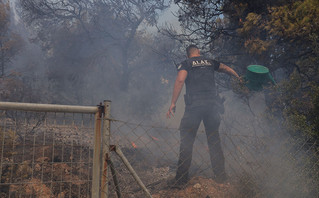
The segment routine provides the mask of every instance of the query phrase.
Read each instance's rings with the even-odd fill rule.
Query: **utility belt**
[[[211,103],[214,104],[215,107],[217,107],[218,112],[222,114],[223,112],[224,114],[224,107],[223,102],[224,104],[225,99],[219,96],[218,94],[214,93],[198,93],[196,94],[185,94],[184,97],[185,105],[189,106],[192,105],[203,104],[203,105]]]

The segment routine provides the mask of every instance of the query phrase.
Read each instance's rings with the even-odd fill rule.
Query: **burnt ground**
[[[93,150],[92,146],[92,131],[85,128],[69,127],[50,127],[34,130],[28,134],[20,134],[20,137],[6,130],[5,136],[0,129],[0,137],[4,138],[4,143],[0,148],[3,153],[2,159],[0,191],[0,197],[37,197],[41,198],[52,197],[90,197],[91,193],[92,177]],[[242,190],[240,183],[231,181],[229,184],[223,185],[218,184],[211,179],[209,175],[201,174],[195,174],[191,175],[191,179],[183,189],[173,189],[168,186],[166,182],[174,177],[176,166],[176,155],[172,159],[168,157],[155,156],[148,148],[144,147],[134,148],[130,145],[125,146],[121,146],[123,152],[135,170],[154,198],[184,198],[211,198],[215,197],[236,198],[258,197],[255,192],[250,189]],[[111,159],[115,167],[121,193],[123,198],[142,198],[146,196],[117,155],[112,152]],[[117,197],[112,177],[109,182],[110,198]]]
[[[136,149],[130,148],[123,148],[123,153],[128,159],[143,182],[154,198],[238,198],[243,197],[247,198],[247,194],[251,197],[248,192],[242,192],[237,189],[241,188],[240,184],[236,182],[232,183],[220,184],[216,183],[214,180],[209,178],[209,176],[201,175],[203,176],[192,175],[190,180],[186,185],[181,188],[173,188],[166,183],[173,179],[175,174],[176,166],[176,162],[160,159],[147,157],[148,153],[145,149],[140,148]],[[119,181],[119,187],[121,191],[122,197],[129,198],[138,198],[147,197],[145,193],[138,185],[127,169],[116,155],[112,154],[111,158],[115,166],[117,177]],[[109,181],[110,198],[115,198],[117,197],[113,180]]]
[[[91,191],[92,159],[93,151],[87,142],[90,138],[86,129],[79,129],[75,127],[43,127],[32,131],[25,127],[26,132],[19,132],[8,130],[4,133],[0,127],[0,135],[3,140],[1,142],[0,153],[2,153],[1,160],[1,170],[0,197],[62,197],[90,197]],[[78,140],[71,137],[76,133],[82,133],[82,138],[86,141]],[[64,137],[64,134],[68,136],[68,138]]]
[[[168,186],[166,190],[165,188],[154,194],[153,193],[153,198],[165,198],[169,197],[174,198],[196,198],[194,197],[201,198],[219,198],[234,197],[234,190],[232,186],[228,183],[229,184],[219,184],[215,182],[211,179],[209,179],[201,177],[193,177],[187,184],[183,189],[170,189]]]
[[[91,186],[92,156],[93,150],[88,147],[84,147],[79,145],[55,145],[37,146],[29,149],[27,145],[15,145],[15,153],[7,154],[7,159],[14,159],[15,163],[10,165],[8,160],[8,165],[3,165],[0,197],[21,197],[37,197],[41,198],[52,197],[90,197],[91,191]],[[235,190],[233,186],[229,184],[224,185],[218,184],[212,180],[201,176],[193,177],[183,189],[171,189],[166,182],[173,178],[174,174],[174,163],[167,161],[158,161],[145,158],[146,152],[143,153],[143,149],[123,148],[124,153],[132,163],[132,165],[154,198],[184,198],[218,198],[235,197]],[[127,169],[117,156],[113,155],[112,160],[115,166],[116,171],[122,196],[126,198],[142,198],[147,196],[145,194],[137,184]],[[110,198],[117,197],[112,179],[109,183],[110,194]],[[85,160],[79,158],[81,152],[83,156],[89,156],[90,159],[85,158]],[[25,153],[23,157],[28,160],[21,160],[23,149]],[[12,183],[7,185],[4,183]]]

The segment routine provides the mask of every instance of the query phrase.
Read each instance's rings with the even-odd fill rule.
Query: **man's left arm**
[[[237,78],[240,80],[240,77],[239,76],[233,69],[226,65],[222,63],[221,62],[218,70],[216,71],[221,72],[228,74]]]

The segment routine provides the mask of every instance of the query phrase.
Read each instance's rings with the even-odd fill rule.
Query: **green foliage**
[[[279,83],[274,89],[269,91],[267,100],[272,112],[282,120],[284,125],[294,135],[309,137],[313,140],[318,140],[319,136],[318,121],[318,95],[319,73],[319,0],[305,0],[277,1],[269,0],[265,1],[259,0],[255,1],[249,0],[236,0],[232,1],[203,1],[192,4],[190,1],[181,1],[184,3],[179,3],[183,11],[180,17],[186,29],[190,31],[193,37],[204,39],[206,43],[216,43],[223,46],[219,49],[214,45],[211,46],[219,50],[212,50],[215,56],[221,55],[222,60],[230,62],[235,66],[235,70],[244,72],[247,65],[256,63],[269,67],[271,74],[279,69],[285,74],[285,80]],[[210,26],[206,22],[214,16],[219,16],[222,11],[224,18],[213,21],[219,24]],[[192,11],[203,10],[209,7],[209,12],[204,15],[191,15]],[[228,55],[226,60],[221,52]],[[214,5],[220,5],[215,8]]]
[[[319,2],[316,0],[306,0],[304,1],[297,1],[291,5],[287,5],[283,6],[270,8],[270,19],[265,27],[269,34],[269,35],[280,36],[284,38],[289,39],[293,41],[300,39],[304,41],[305,40],[310,40],[310,36],[315,33],[316,34],[318,33],[319,25]]]
[[[294,70],[290,77],[278,85],[278,88],[280,93],[273,107],[281,109],[285,125],[292,133],[317,139],[319,138],[318,125],[318,116],[316,116],[318,105],[317,95],[319,78],[318,67],[318,44],[319,22],[319,2],[316,0],[305,0],[303,1],[296,1],[282,5],[269,7],[268,12],[262,13],[248,13],[240,28],[237,29],[238,34],[244,38],[245,47],[248,53],[254,55],[260,55],[271,60],[270,66],[273,70],[279,68],[285,68],[288,70]],[[278,110],[272,110],[277,112]]]
[[[277,90],[272,90],[277,94],[272,103],[270,107],[273,112],[281,111],[283,119],[283,123],[288,130],[294,135],[299,136],[303,136],[307,139],[315,140],[319,138],[318,117],[319,113],[318,108],[319,102],[318,104],[319,86],[312,83],[304,83],[303,79],[299,73],[295,71],[290,77],[290,78],[278,84]]]
[[[269,48],[273,43],[271,40],[264,40],[260,37],[263,33],[263,29],[261,28],[264,24],[264,20],[263,20],[262,16],[255,13],[249,13],[246,18],[246,20],[241,28],[237,29],[237,31],[240,35],[244,37],[245,39],[244,45],[247,50],[249,54],[258,54],[260,55],[267,51]]]

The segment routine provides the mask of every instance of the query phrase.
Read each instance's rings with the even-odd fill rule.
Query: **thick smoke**
[[[126,46],[123,41],[126,32],[121,27],[126,25],[110,23],[109,18],[96,18],[95,22],[105,31],[99,31],[93,22],[87,26],[89,33],[80,26],[72,27],[66,25],[58,30],[49,29],[51,38],[47,45],[43,41],[39,42],[41,47],[29,43],[24,51],[15,62],[15,69],[26,75],[25,83],[31,83],[32,91],[41,92],[37,99],[33,98],[30,102],[38,101],[50,103],[96,105],[104,99],[112,100],[112,116],[116,119],[139,123],[150,123],[156,126],[162,126],[161,130],[154,132],[150,131],[151,135],[157,135],[167,139],[174,148],[174,152],[168,154],[164,157],[176,162],[176,154],[179,142],[177,130],[184,108],[182,93],[178,102],[176,116],[170,121],[164,117],[169,104],[176,72],[173,60],[179,62],[181,58],[176,58],[171,54],[183,54],[180,49],[181,44],[163,36],[138,32],[131,44]],[[313,185],[309,183],[312,179],[308,170],[306,160],[309,156],[299,142],[291,137],[276,121],[277,118],[267,119],[265,98],[262,92],[253,94],[249,101],[249,105],[241,100],[231,91],[221,93],[226,98],[225,105],[225,112],[222,116],[220,131],[229,175],[236,180],[243,182],[243,186],[250,186],[252,194],[264,197],[306,197],[310,194],[308,186]],[[194,149],[201,155],[194,155],[192,174],[196,174],[196,164],[206,163],[210,164],[207,153],[205,136],[202,125],[199,130]],[[164,143],[155,147],[150,146],[152,155],[163,157],[157,149],[167,150]],[[165,131],[165,127],[174,128],[174,134]],[[129,64],[128,73],[124,73],[124,64]],[[128,138],[133,135],[129,127],[121,131],[128,130]],[[24,35],[23,31],[19,31],[24,38],[29,38],[33,35]],[[128,83],[126,88],[121,87],[123,80]],[[105,33],[110,32],[119,37],[115,38]],[[136,134],[145,134],[145,130],[142,130]],[[127,63],[123,63],[123,59],[127,59]],[[128,54],[123,53],[126,49]]]
[[[87,19],[82,21],[72,20],[68,21],[63,18],[41,17],[31,11],[24,11],[25,7],[16,7],[21,15],[20,20],[15,27],[28,43],[25,52],[15,61],[15,68],[24,73],[30,73],[29,77],[43,80],[39,84],[44,92],[36,101],[41,101],[46,103],[96,105],[105,100],[112,100],[113,112],[114,116],[121,116],[125,119],[135,120],[157,116],[161,107],[166,103],[169,90],[168,82],[172,81],[176,73],[173,61],[178,61],[173,55],[180,44],[158,33],[151,33],[142,28],[154,20],[156,21],[156,15],[145,18],[142,22],[129,20],[124,16],[114,17],[115,11],[110,9],[108,5],[96,3],[95,7],[91,7]],[[27,29],[19,27],[26,20]],[[155,0],[155,4],[161,4]],[[36,49],[36,45],[41,46]]]
[[[314,177],[309,175],[313,170],[309,170],[309,164],[310,156],[314,154],[305,146],[303,140],[297,140],[290,135],[280,123],[279,118],[267,113],[266,101],[264,92],[252,93],[248,104],[242,101],[232,93],[229,92],[224,94],[226,99],[225,106],[225,111],[220,131],[223,141],[228,172],[240,181],[251,187],[255,195],[260,194],[261,197],[309,197],[313,196],[311,189],[314,190],[313,183],[308,181],[313,181]],[[239,177],[238,173],[244,174]]]

